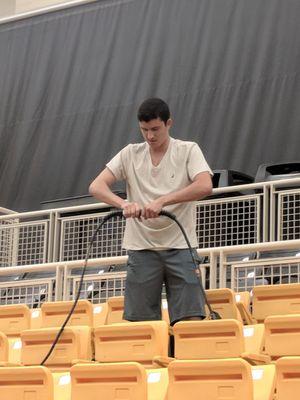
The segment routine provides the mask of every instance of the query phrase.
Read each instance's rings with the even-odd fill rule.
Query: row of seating
[[[261,307],[259,317],[265,324],[257,323],[249,311],[250,295],[245,292],[236,295],[229,289],[222,289],[206,291],[213,308],[219,312],[222,317],[222,321],[189,321],[176,324],[172,331],[175,338],[175,358],[210,358],[209,354],[216,358],[242,356],[254,359],[253,363],[268,362],[262,355],[263,351],[274,359],[286,355],[299,355],[297,346],[291,346],[297,350],[287,349],[293,343],[284,339],[291,335],[297,335],[300,330],[299,316],[293,306],[297,301],[296,290],[300,291],[300,284],[275,286],[270,297],[270,287],[257,289],[267,289],[264,296],[257,295],[257,303],[268,304]],[[143,353],[165,357],[168,353],[168,333],[170,329],[165,303],[163,303],[163,321],[121,324],[124,305],[124,298],[109,298],[108,303],[101,305],[92,305],[89,301],[80,300],[58,345],[64,348],[51,364],[62,366],[71,365],[72,360],[80,359],[91,360],[95,352],[96,360],[104,362],[115,352],[115,358],[108,361],[139,361],[152,366],[152,357],[140,358]],[[22,363],[26,365],[39,364],[56,336],[70,309],[72,302],[43,303],[41,310],[30,311],[26,305],[0,306],[0,361],[11,363]],[[120,358],[119,345],[124,349],[124,343],[130,344],[125,355]],[[234,352],[229,351],[232,347],[230,340],[239,344]],[[285,342],[285,348],[279,352],[281,340]],[[222,340],[219,344],[213,340],[222,336]],[[281,288],[281,294],[275,294]],[[147,346],[151,348],[145,352]],[[93,352],[92,345],[96,347]],[[137,358],[132,357],[135,353]]]
[[[139,363],[132,362],[116,363],[94,363],[76,364],[69,371],[57,372],[51,372],[48,368],[40,366],[18,367],[6,367],[0,368],[0,398],[14,400],[82,400],[85,396],[92,400],[106,399],[111,400],[121,399],[134,400],[182,400],[186,397],[192,400],[200,399],[219,400],[223,399],[238,400],[287,400],[296,399],[300,388],[300,357],[284,357],[277,360],[275,364],[254,366],[240,358],[201,360],[175,360],[170,363],[167,368],[147,369]]]
[[[206,293],[208,300],[214,310],[220,313],[223,318],[231,318],[242,320],[245,324],[250,323],[263,322],[265,318],[271,315],[280,315],[300,313],[300,284],[285,284],[281,285],[256,286],[251,293],[247,292],[234,293],[230,288],[207,290]],[[52,302],[42,304],[41,309],[35,309],[31,310],[25,305],[16,305],[0,306],[1,313],[0,324],[0,330],[8,333],[11,337],[22,330],[58,326],[62,324],[71,306],[72,302]],[[86,325],[92,327],[121,321],[124,307],[124,301],[123,296],[108,298],[107,303],[93,304],[87,301],[79,301],[77,306],[69,322],[69,325]],[[162,302],[162,316],[165,321],[169,322],[167,309],[167,303],[165,299]]]
[[[50,347],[71,306],[72,302],[44,303],[41,310],[30,310],[24,305],[0,306],[0,389],[0,399],[80,400],[86,394],[92,399],[157,399],[182,399],[185,394],[192,399],[200,398],[201,393],[205,393],[206,399],[239,399],[243,396],[252,400],[272,400],[276,388],[277,399],[291,399],[282,393],[292,393],[300,384],[300,347],[300,313],[295,315],[295,306],[298,302],[300,284],[268,287],[266,292],[254,292],[251,314],[249,293],[234,294],[230,289],[222,289],[206,291],[212,305],[221,315],[223,320],[187,321],[179,322],[173,327],[169,327],[166,303],[162,307],[164,321],[128,323],[122,320],[124,301],[123,297],[109,299],[108,304],[94,305],[84,299],[80,301],[53,353],[46,362],[47,368],[38,366]],[[169,333],[174,334],[175,348],[174,358],[168,357]],[[256,323],[252,315],[259,315],[264,323]],[[260,314],[255,314],[255,307],[260,310]],[[292,355],[297,357],[282,357]]]
[[[168,368],[152,370],[146,370],[141,364],[132,362],[127,363],[95,364],[78,364],[72,367],[70,372],[58,373],[51,373],[46,367],[26,367],[0,368],[0,398],[14,400],[24,399],[53,400],[81,400],[85,398],[92,400],[104,399],[109,400],[123,399],[132,400],[182,400],[186,398],[193,400],[205,399],[214,400],[228,399],[233,400],[273,400],[276,393],[276,400],[287,400],[296,399],[300,388],[300,357],[285,357],[277,361],[275,365],[257,366],[252,366],[242,359],[236,358],[221,360],[197,360],[174,361],[169,364]]]

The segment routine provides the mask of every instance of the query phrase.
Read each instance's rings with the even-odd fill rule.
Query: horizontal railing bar
[[[257,243],[244,245],[239,245],[219,247],[201,249],[197,249],[199,256],[209,256],[213,254],[217,255],[225,255],[241,253],[249,251],[250,252],[254,252],[264,250],[296,249],[300,249],[300,239],[296,239],[298,240]],[[74,268],[83,266],[84,260],[73,260],[71,261],[64,261],[29,265],[25,266],[4,267],[0,268],[0,275],[7,275],[16,274],[22,272],[42,271],[53,270],[59,267],[63,267]],[[115,256],[117,257],[94,258],[89,259],[88,263],[88,267],[97,266],[102,266],[114,264],[120,265],[121,264],[126,264],[128,256]]]
[[[9,214],[0,216],[0,220],[6,220],[4,219],[14,218],[17,214],[19,218],[26,218],[33,217],[55,213],[59,214],[63,213],[72,212],[87,211],[95,209],[101,209],[111,207],[110,205],[104,203],[98,202],[95,198],[95,203],[83,205],[68,207],[63,207],[51,209],[25,212]],[[217,188],[213,189],[212,195],[217,195],[224,194],[237,191],[237,192],[246,190],[251,189],[262,189],[265,187],[275,186],[278,185],[282,186],[286,185],[288,186],[297,183],[300,185],[300,178],[294,178],[290,179],[265,182],[255,183],[243,185],[227,186],[229,187]],[[204,203],[206,201],[212,201],[215,199],[206,199],[208,200],[199,201],[198,204]],[[258,196],[261,194],[253,194],[249,196]],[[230,201],[233,199],[229,198],[227,199]],[[241,196],[247,196],[246,194]],[[224,201],[226,200],[224,197]],[[300,193],[300,187],[299,190]]]

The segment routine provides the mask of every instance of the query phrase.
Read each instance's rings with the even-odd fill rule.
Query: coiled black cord
[[[116,217],[123,218],[123,210],[118,210],[112,212],[105,216],[95,231],[90,241],[88,249],[86,255],[78,289],[75,300],[69,313],[61,327],[49,351],[41,363],[43,366],[52,353],[62,334],[74,311],[79,300],[88,261],[93,244],[101,227],[110,219]],[[213,311],[209,303],[204,289],[202,283],[200,276],[200,271],[199,266],[195,258],[195,256],[189,240],[184,229],[180,223],[176,218],[174,214],[164,210],[162,210],[159,215],[161,216],[165,216],[173,220],[177,224],[181,231],[185,239],[191,254],[192,259],[195,265],[199,272],[199,277],[200,289],[203,296],[206,304],[209,310],[210,318],[214,320],[217,319],[221,319],[220,315],[217,312]]]

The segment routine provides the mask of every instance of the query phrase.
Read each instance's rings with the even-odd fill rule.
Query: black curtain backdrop
[[[135,114],[138,106],[146,97],[160,96],[170,104],[174,122],[171,136],[198,142],[213,169],[234,169],[254,175],[260,163],[299,160],[300,100],[300,0],[112,0],[96,2],[1,25],[0,32],[0,205],[20,211],[38,209],[41,201],[71,196],[87,194],[89,184],[111,157],[127,143],[141,141]]]

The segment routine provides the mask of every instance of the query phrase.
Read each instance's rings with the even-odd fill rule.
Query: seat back
[[[282,357],[276,361],[276,371],[277,375],[276,380],[276,388],[277,394],[276,398],[279,400],[289,400],[297,398],[296,394],[300,392],[300,357]]]
[[[100,362],[116,362],[135,361],[147,366],[151,366],[153,357],[156,356],[168,356],[168,324],[164,321],[146,321],[144,322],[135,322],[107,325],[94,329],[95,359]]]
[[[30,328],[33,329],[38,329],[42,327],[42,315],[41,310],[40,308],[30,309],[31,313],[31,317]]]
[[[44,365],[53,368],[69,368],[74,360],[79,359],[91,360],[92,355],[91,338],[91,328],[82,326],[77,327],[66,327],[54,350]],[[21,337],[22,342],[21,359],[23,365],[39,365],[42,361],[50,349],[52,344],[54,341],[59,330],[59,328],[43,328],[45,329],[30,330],[22,332]]]
[[[43,303],[41,307],[42,318],[41,324],[43,328],[56,327],[60,327],[65,320],[69,312],[72,307],[74,302],[70,301],[61,301],[57,302],[49,302]],[[68,323],[68,326],[77,326],[84,325],[88,326],[93,327],[93,305],[87,300],[79,300],[73,313]]]
[[[238,357],[245,351],[243,333],[243,327],[240,321],[229,319],[225,319],[223,320],[184,321],[178,323],[173,326],[175,343],[175,358],[183,360],[190,359],[216,359]]]
[[[300,284],[283,284],[281,285],[275,285],[257,286],[253,288],[253,295],[252,314],[255,319],[259,322],[264,320],[267,316],[275,315],[279,315],[292,314],[300,313]]]
[[[214,311],[218,312],[223,319],[236,319],[242,322],[240,314],[236,305],[236,301],[235,294],[231,289],[227,288],[217,289],[206,290],[207,299],[211,306]],[[208,315],[208,308],[206,312]]]
[[[300,356],[300,317],[299,313],[294,315],[286,315],[270,316],[265,319],[265,349],[266,353],[270,355],[273,360],[283,356]]]
[[[8,360],[8,353],[9,345],[7,337],[4,333],[0,332],[0,362],[7,362]]]
[[[248,311],[250,311],[250,307],[251,299],[250,293],[249,291],[245,291],[243,292],[239,292],[235,293],[235,298],[236,302],[241,302]]]
[[[0,377],[1,399],[17,400],[24,399],[53,400],[53,380],[51,372],[45,367],[37,366],[39,367],[20,367],[0,368]]]
[[[253,400],[253,385],[250,365],[245,361],[241,359],[231,359],[219,360],[201,360],[177,361],[171,362],[168,368],[169,372],[169,383],[167,400],[180,400],[184,399],[195,400],[199,400],[202,394],[206,399],[213,400],[225,399],[236,400]]]
[[[243,332],[245,347],[245,352],[248,353],[255,354],[259,354],[263,353],[264,349],[265,341],[265,328],[264,324],[256,324],[252,325],[248,325],[243,327]]]
[[[120,399],[141,400],[147,400],[147,379],[146,372],[143,366],[137,363],[119,363],[105,364],[80,364],[76,365],[71,368],[71,382],[72,400],[80,400],[87,398],[90,400],[97,400],[101,399],[110,400]]]
[[[269,364],[267,365],[263,365],[251,366],[253,385],[253,389],[254,393],[253,395],[253,399],[262,400],[275,400],[276,376],[276,368],[274,364]]]
[[[12,305],[0,306],[0,331],[4,333],[8,336],[19,336],[22,331],[30,328],[31,315],[29,307],[27,305],[20,304],[16,305]]]
[[[115,296],[117,297],[112,297],[108,298],[107,303],[107,315],[105,323],[108,325],[112,324],[126,322],[123,320],[124,304],[124,296]]]
[[[98,304],[93,304],[93,312],[94,328],[101,326],[105,324],[107,318],[107,314],[108,308],[107,303],[102,303]]]

